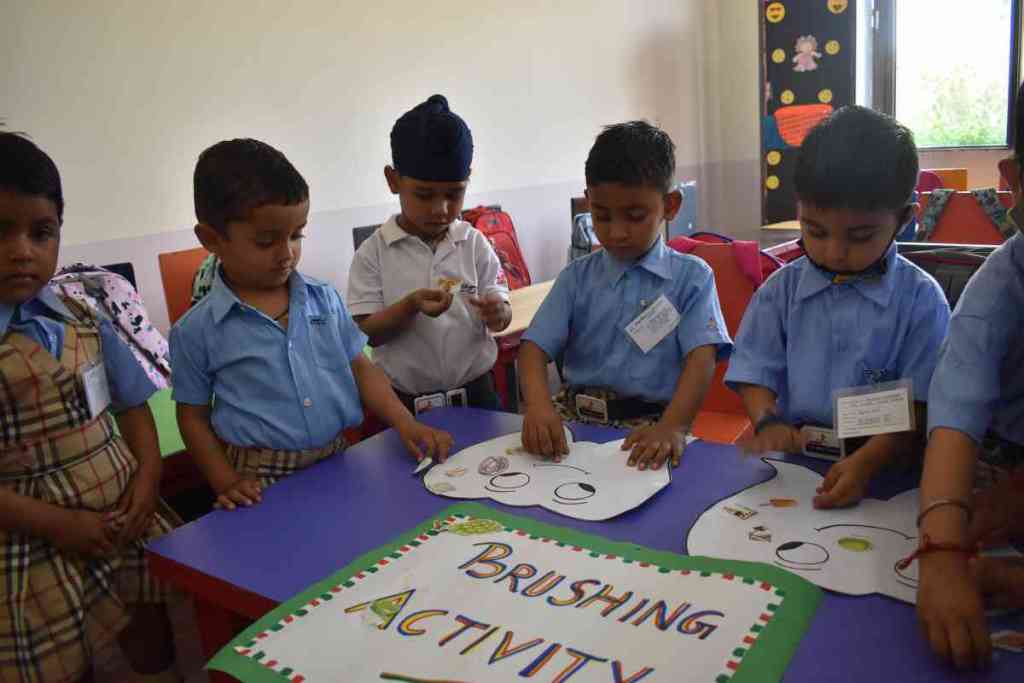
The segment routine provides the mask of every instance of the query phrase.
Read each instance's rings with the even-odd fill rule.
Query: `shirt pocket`
[[[333,313],[309,317],[308,324],[310,343],[315,363],[319,367],[326,370],[343,370],[349,366],[348,354],[338,328],[337,319]]]

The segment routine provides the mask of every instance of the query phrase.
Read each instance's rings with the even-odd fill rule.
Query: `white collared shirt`
[[[350,270],[347,303],[352,316],[370,315],[387,308],[417,289],[438,287],[438,278],[455,278],[462,281],[462,289],[446,312],[435,319],[419,313],[409,327],[393,340],[374,349],[373,359],[385,372],[397,388],[408,394],[419,394],[461,387],[493,368],[497,354],[496,343],[477,311],[466,300],[471,296],[485,296],[496,293],[508,300],[507,284],[499,260],[487,238],[468,223],[456,220],[434,250],[420,239],[404,231],[393,216],[359,247]]]

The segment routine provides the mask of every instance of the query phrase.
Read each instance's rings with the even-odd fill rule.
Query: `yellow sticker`
[[[818,94],[818,98],[821,103],[827,104],[831,102],[833,98],[833,94],[831,90],[826,88],[821,90]]]
[[[848,7],[848,0],[827,0],[827,5],[829,10],[834,14],[840,14],[844,12]]]
[[[786,58],[787,54],[784,49],[778,48],[773,51],[772,55],[772,59],[774,63],[779,64],[784,62]]]
[[[781,152],[774,150],[768,153],[766,159],[768,164],[772,166],[778,165],[781,161]]]
[[[786,12],[785,5],[781,2],[772,2],[765,8],[765,15],[767,20],[772,23],[780,23],[785,17]]]
[[[787,105],[792,104],[795,100],[795,95],[792,91],[787,89],[781,93],[780,98],[781,102]]]
[[[765,185],[770,190],[774,190],[778,188],[780,184],[779,176],[771,175],[766,178]]]
[[[825,45],[825,50],[827,54],[832,55],[837,55],[840,51],[840,43],[836,40],[829,40]]]

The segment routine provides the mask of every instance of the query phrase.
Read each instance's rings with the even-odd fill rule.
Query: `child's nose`
[[[9,244],[10,246],[9,256],[11,261],[18,262],[32,261],[34,251],[31,239],[26,235],[16,236]]]
[[[830,240],[828,251],[829,260],[833,263],[844,263],[847,257],[848,251],[847,245],[842,240]]]

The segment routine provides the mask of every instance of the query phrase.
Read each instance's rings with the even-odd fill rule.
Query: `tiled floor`
[[[208,678],[203,669],[205,662],[200,645],[197,627],[191,602],[183,599],[170,608],[170,615],[174,631],[177,656],[177,668],[186,683],[208,683]],[[95,668],[95,683],[131,683],[136,680],[116,645],[98,653]]]

